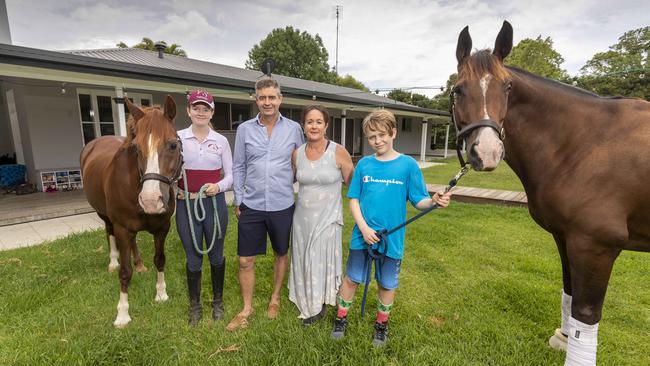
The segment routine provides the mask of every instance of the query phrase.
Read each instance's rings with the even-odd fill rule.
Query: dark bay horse
[[[164,243],[170,227],[170,219],[175,209],[175,200],[173,196],[173,185],[179,176],[182,167],[181,146],[173,122],[176,112],[176,103],[167,95],[163,111],[156,107],[140,108],[134,105],[126,98],[125,102],[131,114],[127,127],[128,133],[126,138],[111,136],[100,137],[87,144],[82,151],[80,159],[85,194],[90,204],[104,222],[111,249],[111,263],[108,270],[117,268],[115,249],[119,252],[120,298],[117,307],[118,313],[113,325],[117,327],[125,327],[131,320],[128,311],[128,286],[133,273],[130,258],[132,251],[138,266],[141,262],[135,240],[138,231],[147,231],[154,235],[155,250],[154,263],[158,271],[155,301],[164,301],[168,299],[164,274],[165,259]]]
[[[553,235],[560,255],[563,273],[562,326],[548,341],[553,347],[567,349],[566,365],[594,365],[596,361],[597,334],[604,298],[614,262],[622,250],[650,252],[650,102],[628,98],[604,98],[580,89],[534,75],[516,68],[504,66],[503,60],[512,50],[512,26],[505,21],[492,51],[484,50],[471,54],[472,41],[467,27],[460,33],[457,46],[458,79],[452,91],[452,114],[461,139],[465,139],[469,161],[475,170],[493,170],[503,158],[520,178],[526,191],[530,215],[544,229]]]

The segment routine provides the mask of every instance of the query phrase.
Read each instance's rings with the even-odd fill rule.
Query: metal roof
[[[220,64],[167,54],[160,59],[157,52],[133,48],[118,48],[85,50],[51,51],[4,44],[0,44],[0,62],[50,67],[103,74],[139,76],[145,76],[149,79],[171,80],[177,82],[188,81],[205,84],[213,84],[238,90],[252,90],[256,81],[263,75],[260,71],[251,70]],[[377,95],[355,89],[279,75],[272,75],[282,87],[283,93],[310,99],[314,94],[318,99],[370,106],[382,106],[396,110],[414,111],[431,115],[449,116],[447,112],[418,107]]]

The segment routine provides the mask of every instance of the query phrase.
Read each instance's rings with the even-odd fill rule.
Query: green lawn
[[[460,186],[497,189],[515,191],[524,191],[523,187],[519,179],[506,163],[503,160],[493,172],[479,172],[471,170],[463,177],[459,183]],[[425,182],[431,184],[448,184],[449,180],[454,177],[460,168],[457,157],[450,157],[450,158],[434,161],[445,163],[445,165],[437,165],[423,170]]]
[[[130,311],[133,321],[126,330],[113,329],[119,288],[117,275],[107,273],[108,255],[103,231],[89,232],[39,246],[0,253],[0,365],[115,365],[119,364],[168,365],[176,364],[303,365],[561,365],[565,354],[549,349],[547,340],[559,323],[561,277],[559,260],[551,237],[533,223],[525,209],[455,203],[449,208],[433,212],[408,228],[405,259],[391,323],[391,339],[384,349],[372,349],[371,340],[376,293],[374,282],[369,297],[370,316],[360,320],[360,291],[353,306],[348,334],[344,340],[336,342],[329,338],[333,313],[326,320],[305,329],[296,317],[298,313],[283,292],[281,317],[272,321],[265,318],[266,303],[271,291],[272,256],[260,257],[257,265],[256,310],[249,329],[234,334],[225,332],[226,321],[209,322],[208,297],[204,291],[204,319],[196,330],[187,327],[187,299],[184,272],[184,256],[176,233],[172,231],[167,241],[167,283],[170,300],[161,304],[155,303],[155,273],[152,261],[152,241],[149,235],[139,235],[139,243],[150,272],[134,275],[130,290]],[[650,273],[647,269],[648,255],[625,251],[617,261],[605,304],[598,349],[599,365],[649,365],[650,331]],[[236,280],[235,251],[236,233],[232,220],[225,247],[228,260],[225,297],[228,321],[238,310],[240,299]],[[346,215],[345,238],[349,237],[351,218]],[[209,288],[207,274],[202,287]]]

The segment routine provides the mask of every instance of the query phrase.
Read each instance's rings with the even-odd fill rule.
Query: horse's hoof
[[[121,318],[118,317],[114,322],[114,327],[118,329],[124,329],[131,321],[131,320],[130,316],[125,316],[127,317]]]
[[[552,335],[549,339],[549,346],[554,349],[557,350],[566,352],[568,343],[568,337],[563,334],[560,330],[561,329],[556,329],[554,335]]]
[[[155,301],[158,302],[163,302],[168,300],[169,298],[167,294],[165,293],[163,294],[157,294],[155,298]]]
[[[137,264],[135,268],[135,271],[139,273],[143,273],[148,271],[147,267],[140,263],[141,264]]]
[[[119,264],[109,264],[108,268],[108,272],[111,273],[115,272],[118,268],[119,270]]]

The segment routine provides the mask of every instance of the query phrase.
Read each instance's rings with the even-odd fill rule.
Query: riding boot
[[[224,282],[225,270],[225,257],[220,265],[211,265],[211,274],[213,294],[213,311],[212,316],[214,320],[219,320],[223,318],[224,312],[223,302],[222,299]]]
[[[192,272],[188,269],[186,269],[188,287],[189,299],[189,320],[188,322],[190,326],[195,327],[198,323],[201,318],[201,306],[200,302],[201,284],[201,271],[196,272]]]

